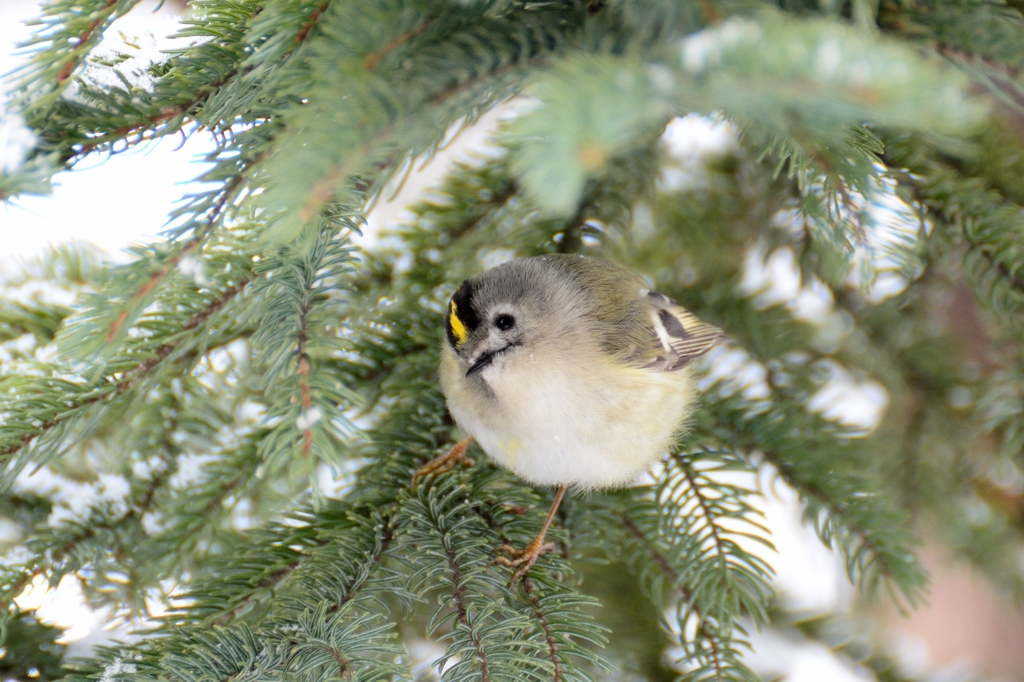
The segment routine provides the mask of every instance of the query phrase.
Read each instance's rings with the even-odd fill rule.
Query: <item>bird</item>
[[[526,574],[540,556],[554,547],[544,537],[569,486],[580,492],[630,485],[667,451],[693,411],[697,392],[690,363],[726,338],[718,328],[704,322],[666,296],[651,290],[638,273],[601,257],[571,254],[551,254],[510,260],[463,281],[451,297],[446,311],[439,369],[440,384],[453,420],[468,435],[443,455],[416,470],[412,480],[446,471],[458,464],[473,465],[465,452],[474,439],[492,460],[533,485],[558,487],[555,499],[539,535],[522,550],[503,544],[494,562],[515,569],[512,583]]]

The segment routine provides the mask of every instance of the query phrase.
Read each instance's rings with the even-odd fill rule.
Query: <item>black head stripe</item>
[[[450,303],[445,316],[445,331],[449,344],[454,348],[456,347],[457,341],[453,332],[451,321],[451,306]]]
[[[453,295],[446,314],[445,323],[446,335],[452,347],[456,347],[458,340],[453,329],[451,317],[453,308],[457,317],[468,333],[474,331],[480,324],[479,317],[475,309],[473,300],[474,286],[470,280],[465,280]]]

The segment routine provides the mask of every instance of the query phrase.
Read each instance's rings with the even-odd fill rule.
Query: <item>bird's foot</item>
[[[432,475],[446,473],[459,464],[467,467],[475,465],[475,461],[464,454],[474,438],[469,436],[456,443],[449,451],[418,468],[414,473],[409,486],[414,487],[418,479]]]
[[[527,573],[541,555],[556,548],[553,542],[544,542],[544,535],[541,534],[527,545],[524,549],[520,550],[506,544],[499,547],[497,551],[507,553],[510,557],[500,556],[493,559],[491,563],[516,569],[510,581],[513,585]]]

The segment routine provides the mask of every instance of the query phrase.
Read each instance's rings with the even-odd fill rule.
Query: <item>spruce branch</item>
[[[573,658],[588,661],[598,670],[609,668],[602,659],[596,659],[581,647],[573,638],[596,646],[605,643],[600,631],[592,628],[582,627],[578,615],[570,609],[574,601],[565,586],[565,575],[553,576],[554,580],[536,570],[532,571],[543,584],[538,587],[529,573],[521,580],[522,594],[529,606],[529,616],[536,620],[539,631],[547,647],[548,657],[552,665],[551,676],[552,682],[565,682],[570,679],[590,680],[590,676],[582,675]],[[510,545],[514,542],[501,518],[523,517],[527,512],[527,506],[508,501],[498,504],[493,500],[477,500],[474,510],[480,517],[499,537],[500,545]],[[564,543],[562,553],[563,559],[569,559],[568,543]],[[587,600],[580,600],[578,604],[587,605]],[[571,536],[571,528],[566,528],[565,532]]]
[[[169,358],[176,357],[190,340],[187,335],[181,335],[176,339],[160,344],[146,360],[135,360],[122,372],[107,376],[93,384],[83,384],[50,378],[40,378],[34,386],[23,386],[19,389],[25,397],[16,396],[3,406],[13,415],[25,414],[27,409],[28,418],[9,419],[0,425],[0,462],[6,465],[3,475],[4,487],[8,486],[28,462],[27,447],[48,436],[52,432],[56,434],[54,441],[59,441],[73,423],[88,416],[88,410],[125,394],[149,376]],[[243,290],[250,280],[244,277],[211,300],[182,325],[184,331],[191,331],[204,325]]]
[[[224,626],[238,622],[257,622],[270,614],[272,623],[284,622],[314,606],[325,605],[325,615],[334,615],[356,599],[396,590],[395,579],[380,576],[380,567],[391,547],[394,531],[392,517],[341,504],[330,511],[326,519],[307,508],[294,515],[301,525],[289,527],[279,525],[262,529],[253,535],[250,542],[215,562],[216,570],[207,571],[208,577],[198,581],[181,598],[182,605],[165,625],[169,633],[184,627],[201,627],[205,624]],[[348,550],[339,557],[338,547]]]
[[[553,671],[552,682],[563,682],[561,663],[556,640],[547,616],[529,576],[524,576],[522,581],[524,592],[533,609],[535,616],[540,622],[544,638],[548,647],[548,655],[551,662]]]
[[[148,250],[135,262],[125,267],[110,280],[105,290],[87,298],[86,304],[92,309],[73,320],[69,332],[61,338],[65,348],[86,356],[124,341],[128,330],[154,298],[159,286],[173,273],[177,273],[185,261],[199,255],[218,226],[223,222],[228,206],[244,184],[244,169],[215,191],[215,196],[205,208],[201,224],[196,227],[188,239],[172,242],[168,248]],[[243,276],[244,283],[238,282],[228,285],[224,295],[210,303],[205,311],[201,311],[186,324],[186,330],[194,329],[218,310],[247,284],[250,278]],[[102,328],[102,336],[96,334]]]
[[[667,602],[676,608],[684,680],[751,680],[745,628],[766,623],[771,571],[748,544],[767,541],[743,476],[769,465],[798,492],[822,540],[843,552],[852,581],[911,603],[923,585],[905,502],[921,520],[938,519],[946,541],[1019,590],[1020,500],[994,476],[998,466],[1019,468],[1021,369],[1017,351],[1024,270],[1016,211],[1024,196],[1013,137],[985,133],[979,166],[954,157],[1002,89],[1012,98],[1022,66],[1019,11],[982,1],[882,8],[878,36],[811,6],[757,11],[701,0],[537,3],[368,0],[357,5],[319,0],[193,0],[183,37],[199,39],[149,69],[152,87],[108,86],[78,67],[126,1],[91,0],[73,17],[67,0],[50,0],[48,31],[28,73],[48,76],[17,93],[39,142],[23,166],[0,178],[0,195],[44,187],[51,174],[86,157],[185,130],[209,131],[217,146],[205,188],[174,209],[165,243],[135,250],[135,264],[105,269],[105,283],[75,308],[0,305],[1,456],[8,479],[33,462],[60,473],[117,475],[129,484],[124,501],[99,500],[74,522],[62,522],[49,498],[0,494],[32,557],[2,575],[3,586],[78,569],[87,593],[124,605],[148,587],[173,585],[174,607],[141,642],[101,651],[72,680],[411,679],[410,644],[426,639],[445,648],[437,664],[446,680],[579,682],[609,677],[598,652],[609,643],[589,614],[596,602],[617,603],[607,586],[575,572],[597,556],[627,564],[651,602],[633,621],[647,640]],[[654,485],[572,499],[551,529],[560,551],[543,556],[517,591],[491,562],[498,544],[518,545],[535,536],[549,492],[532,488],[486,461],[409,491],[410,472],[458,437],[435,379],[445,305],[460,280],[505,259],[560,251],[603,254],[631,266],[737,342],[723,351],[764,372],[764,385],[707,391],[686,441],[657,471]],[[387,181],[487,111],[527,88],[537,103],[509,127],[507,154],[455,169],[436,194],[358,255],[346,241]],[[824,323],[801,321],[788,306],[764,306],[740,288],[751,251],[763,244],[799,250],[801,275],[825,278],[839,304]],[[943,297],[943,282],[915,278],[938,267],[975,284],[1006,338],[980,344],[999,355],[998,375],[971,378],[950,342],[950,326],[926,299]],[[812,412],[826,362],[882,381],[892,404],[876,434],[866,437]],[[741,146],[691,172],[663,128],[676,115],[719,110],[741,130]],[[853,249],[894,261],[911,287],[882,305],[850,291],[846,278]],[[895,192],[931,216],[916,236],[877,247],[868,205]],[[644,643],[645,674],[660,669],[661,644]],[[996,430],[1005,452],[994,454],[977,425]],[[917,135],[909,150],[891,140],[907,130]],[[670,166],[695,184],[671,187]],[[984,523],[966,518],[970,503],[988,514]],[[51,341],[71,355],[47,360]],[[338,485],[310,491],[333,472]]]
[[[697,606],[690,606],[691,610],[698,619],[697,634],[699,640],[693,642],[693,649],[686,662],[694,662],[698,668],[686,679],[703,680],[752,682],[759,679],[736,659],[736,654],[724,643],[712,620],[704,618]],[[655,544],[630,516],[624,514],[621,519],[622,526],[648,554],[681,597],[686,604],[690,605],[694,604],[694,593],[667,556],[656,548]],[[743,642],[737,638],[737,643]]]
[[[13,600],[39,576],[49,574],[49,582],[54,585],[65,575],[78,571],[89,559],[68,563],[64,562],[75,555],[78,548],[94,540],[100,533],[114,531],[126,525],[139,523],[152,507],[157,490],[167,482],[167,475],[158,475],[147,486],[140,500],[131,506],[118,517],[112,519],[102,518],[87,518],[82,523],[69,524],[63,533],[53,532],[53,538],[38,538],[28,545],[35,555],[35,562],[21,568],[21,575],[12,582],[7,577],[0,587],[0,626],[9,618],[18,614],[11,610]],[[55,547],[52,540],[59,540],[59,544]]]
[[[782,399],[776,409],[788,414],[785,422],[776,421],[774,410],[747,415],[733,400],[718,401],[711,409],[722,422],[709,431],[744,451],[762,454],[806,503],[804,518],[815,527],[823,543],[831,548],[835,545],[844,553],[848,577],[874,598],[883,587],[894,597],[900,597],[912,607],[920,601],[927,577],[914,555],[908,549],[918,542],[905,526],[905,514],[877,490],[870,478],[858,473],[855,462],[863,461],[860,450],[838,440],[832,432],[834,427],[818,416],[807,412],[802,405],[787,404],[790,399]],[[846,458],[845,476],[837,475],[836,460]]]
[[[465,597],[465,587],[463,583],[462,572],[454,550],[450,545],[450,541],[445,543],[445,554],[449,569],[452,588],[452,595],[459,625],[467,631],[476,658],[479,664],[479,670],[482,682],[492,682],[488,673],[488,663],[487,652],[483,646],[479,635],[471,621]]]
[[[547,11],[562,13],[558,8],[512,11],[499,20],[490,18],[480,9],[436,22],[425,8],[403,10],[399,2],[383,11],[394,14],[394,23],[385,34],[370,33],[370,41],[350,29],[368,20],[334,4],[321,19],[324,34],[310,43],[311,49],[347,55],[344,69],[321,70],[313,75],[331,95],[314,98],[286,115],[290,135],[280,141],[267,169],[274,180],[265,204],[281,216],[274,230],[280,239],[294,234],[333,201],[348,204],[357,198],[358,188],[369,179],[372,186],[380,186],[396,159],[429,151],[440,142],[447,127],[469,111],[471,121],[515,91],[530,66],[542,62],[560,36],[546,36],[538,19]],[[477,68],[437,71],[467,56],[478,35],[488,30],[501,36],[488,39],[503,56]],[[329,164],[300,163],[300,148],[288,141],[297,136],[306,136],[337,152]],[[402,55],[414,52],[418,45],[429,57],[402,66]],[[434,124],[427,128],[415,124],[426,111]],[[354,125],[358,120],[374,120],[374,126]],[[397,96],[404,87],[415,95]],[[560,32],[573,29],[567,24]]]
[[[973,263],[967,263],[979,302],[993,310],[999,320],[1009,314],[1018,315],[1024,300],[1024,261],[1019,258],[1022,247],[1016,228],[1021,206],[1007,199],[982,177],[961,177],[958,168],[931,155],[921,158],[913,147],[913,142],[901,141],[891,147],[889,153],[895,163],[906,166],[907,171],[898,176],[900,183],[911,191],[920,203],[939,224],[953,229],[957,239],[968,247],[968,255],[977,255]]]
[[[295,42],[300,44],[305,41],[315,26],[317,21],[324,13],[330,4],[329,0],[320,3],[310,15],[309,19],[304,23],[295,37]]]
[[[334,228],[327,228],[308,249],[279,247],[276,255],[267,255],[256,264],[255,271],[264,275],[254,295],[265,298],[265,307],[252,342],[257,361],[264,370],[263,382],[270,401],[268,418],[277,422],[261,445],[261,452],[269,454],[267,465],[272,467],[287,464],[295,471],[312,475],[319,461],[336,463],[347,439],[355,430],[343,413],[360,402],[360,397],[345,386],[326,360],[341,348],[332,323],[343,311],[339,301],[328,292],[345,287],[351,273],[350,247]],[[301,456],[292,458],[293,451]]]
[[[104,21],[104,16],[91,21],[78,37],[75,47],[75,54],[61,68],[57,75],[57,82],[62,83],[68,78],[78,63],[78,59],[84,52],[83,47],[92,40],[94,34]],[[106,0],[106,6],[107,16],[114,15],[113,8],[118,4],[118,0]]]
[[[37,31],[28,45],[47,45],[35,54],[23,78],[24,98],[22,105],[38,106],[57,96],[83,58],[99,41],[104,31],[116,18],[125,14],[136,4],[138,0],[92,0],[83,7],[63,0],[51,0],[42,7],[42,18],[36,23],[46,28]]]
[[[661,129],[672,116],[695,111],[710,115],[721,110],[747,133],[763,140],[802,140],[816,158],[831,156],[828,167],[848,166],[851,149],[829,150],[848,128],[869,120],[883,126],[962,134],[978,127],[985,113],[984,104],[961,98],[953,105],[936,97],[935,90],[917,90],[926,82],[946,88],[955,76],[941,72],[933,62],[912,56],[899,43],[868,39],[865,33],[816,20],[801,23],[766,10],[753,20],[734,18],[683,39],[680,50],[654,65],[634,59],[600,54],[577,55],[557,63],[541,78],[535,91],[542,104],[512,124],[514,170],[534,202],[549,215],[565,216],[573,214],[588,178],[597,174],[609,159],[634,146],[646,133]],[[915,66],[900,76],[885,66],[891,60]],[[853,73],[849,64],[859,63],[864,72]]]
[[[940,44],[936,48],[938,52],[960,66],[993,95],[996,101],[1019,120],[1024,120],[1024,88],[1021,84],[1019,71],[1006,65],[984,57],[964,52],[953,47]]]
[[[441,565],[427,569],[436,574],[446,586],[448,593],[441,602],[450,609],[454,622],[449,635],[452,642],[440,664],[458,655],[463,659],[448,669],[448,677],[453,678],[472,670],[479,674],[480,679],[493,682],[496,672],[492,668],[490,648],[498,642],[483,637],[487,619],[496,607],[476,599],[471,605],[468,590],[481,589],[486,565],[478,556],[476,562],[468,561],[470,552],[485,554],[484,544],[479,539],[467,545],[467,538],[453,535],[453,524],[465,524],[468,519],[455,516],[446,507],[458,490],[447,485],[443,494],[436,487],[430,490],[425,499],[423,494],[407,503],[405,513],[409,515],[402,527],[422,542],[430,542],[420,549],[443,560]],[[436,634],[444,622],[443,611],[434,613],[430,627],[431,634]],[[496,581],[491,580],[491,588],[496,587]]]
[[[369,72],[373,72],[384,59],[397,48],[401,46],[415,36],[427,30],[434,18],[428,14],[420,23],[409,28],[393,38],[386,44],[377,51],[370,52],[363,61],[363,68]]]

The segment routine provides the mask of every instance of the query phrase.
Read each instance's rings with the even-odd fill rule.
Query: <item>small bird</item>
[[[559,487],[555,500],[539,536],[521,551],[506,545],[499,549],[512,557],[497,557],[496,562],[516,569],[513,582],[525,574],[541,554],[553,547],[543,539],[568,486],[584,491],[631,484],[667,450],[693,409],[696,389],[687,364],[725,338],[719,329],[702,322],[666,296],[650,290],[637,273],[604,259],[578,255],[547,255],[509,261],[464,281],[449,301],[440,366],[440,384],[455,422],[469,435],[446,454],[420,468],[413,478],[449,470],[457,463],[472,464],[464,452],[474,438],[490,458],[532,484]]]

